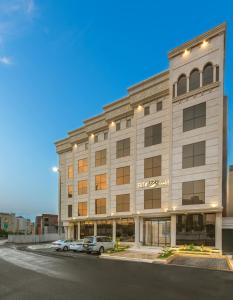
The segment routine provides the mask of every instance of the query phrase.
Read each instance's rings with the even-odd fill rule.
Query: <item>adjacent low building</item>
[[[40,216],[36,216],[35,223],[35,233],[41,235],[41,234],[58,233],[58,215],[50,214],[43,214]]]
[[[103,113],[85,121],[83,126],[68,133],[68,137],[56,143],[56,149],[59,156],[59,180],[60,186],[59,217],[68,237],[76,239],[88,235],[108,235],[126,242],[159,246],[187,244],[209,245],[222,249],[222,216],[225,212],[226,204],[226,153],[227,99],[224,95],[224,70],[226,25],[222,24],[168,52],[169,69],[130,87],[127,96],[105,106]]]
[[[8,213],[0,212],[0,229],[8,233],[15,233],[16,231],[16,217],[14,213]]]

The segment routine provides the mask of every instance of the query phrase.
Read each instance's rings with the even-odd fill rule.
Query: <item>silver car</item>
[[[84,247],[87,253],[91,253],[96,252],[100,254],[104,253],[107,250],[113,249],[115,244],[111,238],[106,236],[92,236],[84,238]]]
[[[84,239],[80,239],[80,240],[72,242],[70,245],[70,250],[71,250],[75,252],[81,252],[85,251],[84,243]]]
[[[74,240],[60,240],[53,242],[51,247],[55,249],[57,251],[61,250],[64,251],[68,251],[70,248],[70,246],[73,241]]]

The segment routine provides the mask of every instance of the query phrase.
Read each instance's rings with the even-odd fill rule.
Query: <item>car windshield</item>
[[[87,237],[85,238],[84,239],[84,243],[93,243],[93,237]]]

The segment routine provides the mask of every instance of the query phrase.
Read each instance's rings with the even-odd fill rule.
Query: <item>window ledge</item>
[[[220,82],[214,82],[212,83],[207,85],[191,91],[181,95],[173,98],[173,102],[175,102],[180,101],[189,97],[191,97],[200,93],[202,93],[210,89],[216,88],[216,87],[220,86]]]

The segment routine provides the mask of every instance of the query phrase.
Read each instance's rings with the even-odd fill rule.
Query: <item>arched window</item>
[[[185,75],[183,73],[179,78],[177,84],[177,96],[184,94],[187,92],[187,79]]]
[[[189,81],[189,91],[191,91],[200,87],[200,73],[198,69],[194,69],[190,74]]]
[[[206,65],[205,66],[203,70],[203,86],[207,85],[213,82],[213,65],[210,63],[209,63]]]

